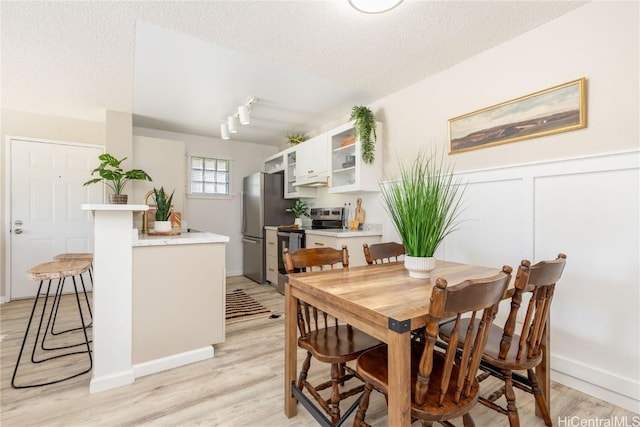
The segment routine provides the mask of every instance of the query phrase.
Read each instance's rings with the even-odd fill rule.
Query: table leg
[[[284,412],[289,419],[297,414],[297,401],[292,394],[292,382],[296,380],[297,366],[297,345],[296,341],[297,335],[297,299],[291,295],[289,283],[285,283],[285,335],[284,358],[285,362],[284,383],[284,390],[285,394],[284,399]]]
[[[539,385],[545,398],[548,413],[551,414],[550,407],[550,390],[551,386],[550,381],[550,312],[547,320],[547,324],[543,338],[541,347],[542,349],[542,361],[535,369],[538,379]],[[536,404],[535,414],[539,417],[543,417]]]
[[[411,396],[410,389],[411,385],[410,370],[410,351],[411,349],[409,332],[399,333],[389,330],[388,333],[388,367],[389,378],[388,403],[388,426],[411,426]]]

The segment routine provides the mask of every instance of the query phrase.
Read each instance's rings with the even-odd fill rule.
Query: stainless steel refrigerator
[[[265,273],[265,226],[276,226],[284,224],[291,224],[295,221],[293,214],[285,211],[292,206],[294,201],[284,199],[284,174],[269,174],[261,172],[243,178],[242,210],[243,275],[259,283],[264,283],[266,279]]]

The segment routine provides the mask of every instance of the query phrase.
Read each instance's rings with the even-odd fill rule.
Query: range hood
[[[306,175],[301,177],[297,177],[296,183],[291,184],[295,187],[324,187],[328,186],[328,172],[320,172]]]

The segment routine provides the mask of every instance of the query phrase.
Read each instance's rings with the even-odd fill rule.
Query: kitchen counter
[[[324,236],[341,238],[358,237],[381,236],[383,232],[372,230],[359,230],[355,231],[347,230],[325,229],[309,229],[304,232],[309,235],[317,235]]]
[[[177,236],[140,236],[132,232],[133,212],[149,210],[148,205],[84,204],[81,209],[93,212],[94,221],[93,330],[93,367],[89,390],[92,394],[133,383],[139,377],[214,357],[214,345],[224,341],[226,276],[225,271],[225,249],[230,237],[204,232],[186,232]]]
[[[195,244],[220,243],[228,243],[230,237],[208,232],[186,232],[175,236],[153,236],[141,234],[137,235],[137,240],[134,238],[132,245],[133,247],[144,246],[157,246],[172,245]]]
[[[133,242],[132,258],[132,334],[133,338],[131,358],[136,378],[213,357],[216,344],[223,342],[225,335],[225,293],[226,289],[225,266],[225,247],[229,237],[207,232],[186,232],[177,236],[140,236],[139,240]]]

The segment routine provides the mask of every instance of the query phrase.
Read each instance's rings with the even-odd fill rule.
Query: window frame
[[[209,155],[192,153],[188,153],[186,157],[187,162],[187,166],[186,170],[187,174],[187,197],[195,199],[233,199],[232,178],[232,159],[227,158],[215,157]],[[227,164],[228,194],[212,193],[200,193],[192,191],[192,158],[207,160],[226,161]],[[216,164],[216,173],[218,172]]]

